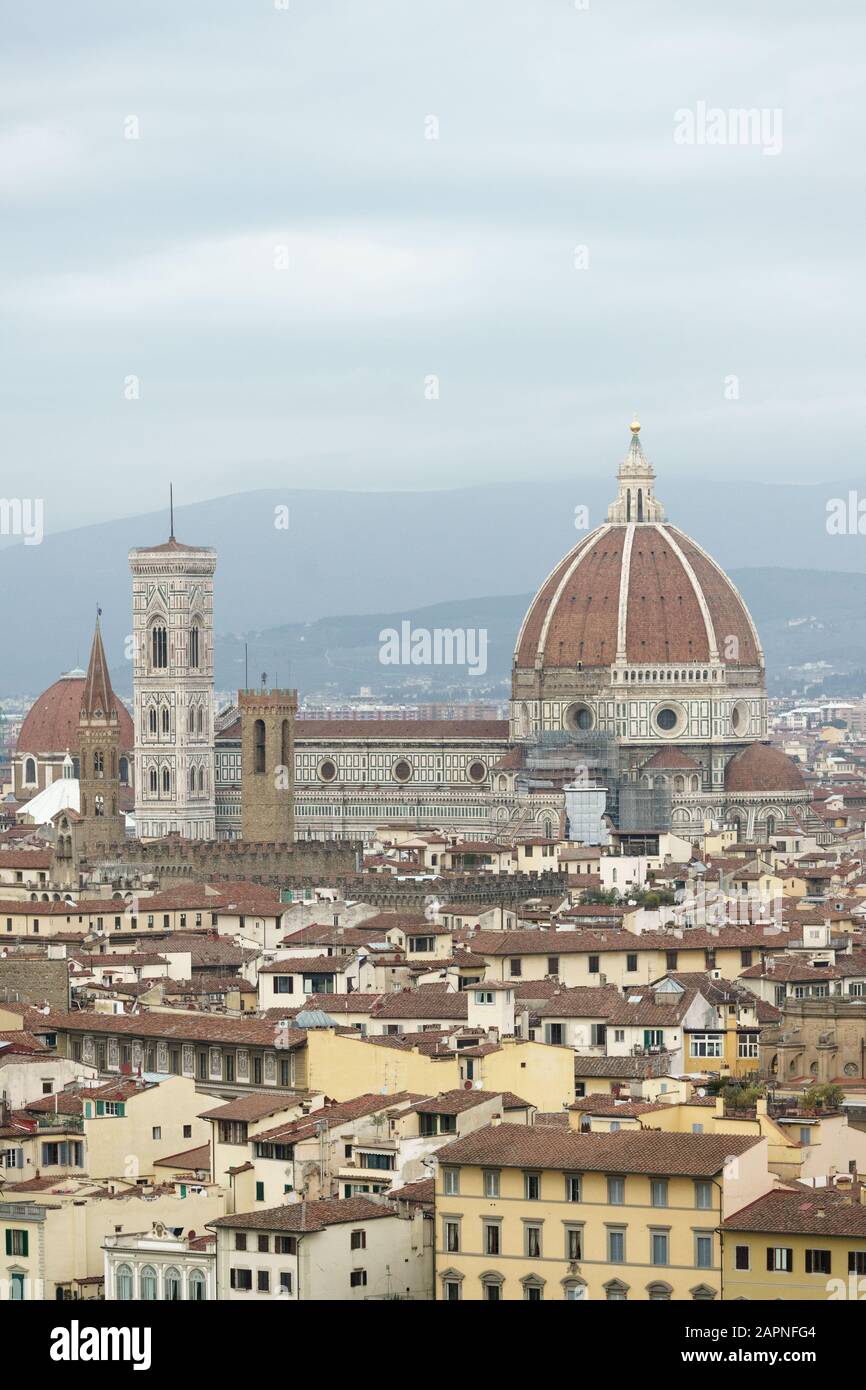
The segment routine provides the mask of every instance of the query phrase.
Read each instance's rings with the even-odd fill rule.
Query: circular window
[[[565,712],[564,721],[566,727],[574,732],[591,730],[594,726],[594,715],[592,710],[588,705],[581,703],[576,703],[569,706]]]
[[[487,773],[486,765],[481,760],[475,760],[469,765],[468,774],[470,780],[475,783],[480,783],[485,780]]]
[[[675,707],[667,705],[657,709],[654,714],[654,720],[657,730],[663,733],[669,734],[678,730],[682,722],[681,712]]]
[[[321,761],[318,767],[318,775],[320,780],[324,782],[333,782],[337,775],[337,767],[335,763],[332,759],[326,758]]]
[[[394,766],[392,773],[395,780],[400,783],[406,783],[412,778],[412,769],[410,764],[404,759],[400,759]]]
[[[749,721],[749,714],[747,705],[742,701],[738,701],[734,706],[732,713],[732,725],[734,733],[738,735],[744,735],[748,731]]]

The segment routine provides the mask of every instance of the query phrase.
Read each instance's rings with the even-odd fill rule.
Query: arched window
[[[26,784],[35,784],[37,779],[36,766],[36,761],[32,757],[25,760],[24,780]]]
[[[195,769],[191,767],[189,771],[189,792],[194,793],[196,789],[196,780]]]
[[[131,1267],[127,1264],[122,1264],[117,1267],[116,1276],[116,1291],[118,1300],[129,1301],[133,1300],[133,1276]]]
[[[200,656],[199,629],[198,623],[194,622],[189,631],[188,652],[188,664],[191,669],[198,669]]]
[[[151,768],[149,774],[149,785],[150,791],[156,793],[158,789],[158,778],[156,768]]]
[[[140,1278],[140,1300],[155,1301],[157,1297],[157,1276],[155,1268],[149,1265],[142,1267]]]
[[[182,1285],[180,1271],[174,1267],[170,1267],[165,1270],[164,1279],[164,1298],[168,1301],[180,1301],[182,1297]]]
[[[202,734],[204,725],[204,712],[202,707],[200,706],[198,710],[197,723],[197,730],[199,734]]]
[[[773,836],[776,832],[776,821],[774,816],[768,816],[766,822],[766,835],[768,838]]]
[[[621,1281],[615,1279],[608,1282],[604,1285],[605,1294],[607,1301],[626,1301],[628,1294],[628,1286]]]
[[[162,777],[162,786],[163,792],[169,794],[171,790],[171,777],[170,770],[164,767]]]
[[[482,1295],[483,1301],[502,1301],[502,1290],[505,1278],[497,1271],[488,1271],[481,1275]]]
[[[93,759],[94,771],[94,775],[100,777],[104,775],[104,754],[102,750],[97,749],[94,753]]]
[[[95,816],[100,817],[104,816],[104,801],[102,795],[98,795],[95,797],[94,812]]]
[[[199,771],[198,788],[201,793],[205,790],[205,772],[204,767],[200,767]]]
[[[563,1285],[564,1299],[567,1301],[585,1301],[587,1298],[587,1286],[585,1282],[581,1280],[573,1279],[575,1280],[564,1280]]]
[[[691,792],[700,792],[700,776],[696,774],[691,776]]]
[[[167,631],[164,625],[155,625],[151,631],[151,664],[154,669],[164,669],[168,667],[167,644]]]
[[[162,710],[162,730],[165,734],[170,732],[170,713],[168,707],[164,706]]]
[[[254,722],[254,772],[261,775],[265,772],[266,754],[266,744],[265,725],[263,720],[259,719]]]
[[[643,494],[641,489],[638,489],[637,498],[637,522],[643,522]]]
[[[149,732],[153,734],[157,734],[157,713],[156,708],[152,706],[149,710],[148,715],[148,724]]]
[[[658,1281],[647,1286],[647,1290],[649,1301],[671,1301],[672,1297],[672,1287],[668,1284],[664,1282]]]
[[[195,733],[195,711],[191,707],[188,714],[188,733]]]
[[[685,779],[683,775],[679,774],[674,777],[674,792],[682,794],[685,790]]]
[[[200,1270],[196,1269],[190,1272],[188,1286],[190,1300],[195,1301],[205,1301],[206,1293],[206,1281],[204,1273]]]

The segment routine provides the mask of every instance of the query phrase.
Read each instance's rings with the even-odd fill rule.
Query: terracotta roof
[[[849,1197],[827,1188],[807,1189],[801,1187],[793,1191],[779,1190],[770,1192],[740,1210],[723,1222],[723,1229],[738,1232],[756,1231],[769,1234],[839,1236],[863,1239],[866,1235],[866,1205],[852,1203]]]
[[[622,998],[618,989],[611,987],[576,987],[568,989],[561,989],[538,1004],[535,1011],[541,1019],[550,1018],[606,1018],[617,1008]]]
[[[393,1208],[364,1197],[296,1202],[273,1208],[221,1217],[207,1223],[209,1228],[250,1229],[299,1234],[312,1233],[332,1225],[364,1222],[368,1220],[395,1217]]]
[[[210,1148],[208,1144],[203,1145],[172,1155],[154,1159],[154,1166],[162,1166],[185,1171],[193,1171],[210,1170]]]
[[[590,1094],[578,1099],[567,1108],[571,1111],[580,1112],[599,1116],[618,1115],[628,1118],[635,1118],[645,1113],[668,1109],[667,1104],[660,1102],[643,1102],[619,1101],[612,1094]]]
[[[199,1113],[199,1118],[221,1120],[255,1121],[290,1108],[297,1104],[297,1098],[287,1095],[276,1096],[272,1093],[255,1092],[241,1096],[211,1109]]]
[[[767,743],[754,743],[730,759],[725,770],[724,784],[726,793],[802,791],[805,785],[802,774],[794,761],[780,750]]]
[[[331,956],[288,957],[258,967],[258,975],[303,973],[336,975],[342,973],[354,963],[355,957],[353,953]]]
[[[670,1067],[671,1057],[669,1053],[664,1052],[653,1055],[612,1057],[608,1056],[589,1056],[575,1055],[575,1077],[595,1077],[615,1080],[634,1079],[644,1079],[670,1075]]]
[[[290,1028],[278,1030],[274,1023],[252,1018],[229,1018],[190,1011],[182,1013],[149,1013],[130,1015],[105,1014],[81,1010],[70,1013],[52,1012],[41,1021],[48,1030],[126,1035],[135,1038],[162,1038],[216,1043],[221,1042],[289,1049],[303,1044],[307,1038],[304,1031]]]
[[[729,1158],[745,1152],[761,1140],[755,1137],[626,1130],[610,1134],[565,1133],[554,1127],[501,1124],[485,1127],[439,1149],[437,1155],[440,1165],[483,1165],[529,1168],[539,1168],[713,1178],[722,1170]]]
[[[435,1197],[435,1182],[433,1178],[429,1178],[407,1184],[402,1187],[390,1190],[387,1195],[389,1201],[404,1201],[421,1205],[433,1209]]]
[[[406,1102],[422,1099],[409,1092],[388,1093],[366,1093],[343,1102],[333,1102],[264,1131],[260,1131],[250,1137],[255,1141],[296,1143],[319,1132],[321,1124],[327,1128],[356,1120],[378,1112],[403,1109]]]
[[[562,560],[542,586],[526,614],[515,652],[515,666],[525,669],[610,666],[616,659],[621,615],[625,632],[627,661],[666,666],[709,661],[710,637],[695,583],[716,633],[735,636],[737,641],[720,648],[718,659],[730,666],[757,667],[760,663],[753,627],[744,603],[730,581],[689,538],[672,525],[645,523],[635,529],[626,584],[622,582],[627,525],[606,525],[591,532]]]
[[[465,1021],[468,1017],[468,995],[466,991],[458,992],[429,987],[415,990],[406,990],[382,995],[372,1011],[372,1016],[383,1020],[398,1019],[441,1019],[449,1021]]]
[[[17,741],[17,752],[37,754],[79,752],[79,721],[85,693],[86,676],[63,676],[37,698],[24,720]],[[117,694],[112,694],[113,708],[117,715],[120,750],[125,753],[131,752],[134,744],[134,732],[132,719]]]

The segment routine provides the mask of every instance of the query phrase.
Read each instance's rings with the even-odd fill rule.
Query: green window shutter
[[[29,1232],[27,1231],[22,1232],[22,1253],[23,1257],[27,1257],[29,1253]]]
[[[97,1100],[96,1105],[96,1112],[97,1116],[104,1116],[105,1108],[104,1101]]]
[[[121,1117],[125,1116],[125,1101],[117,1104],[117,1115]]]
[[[256,1201],[264,1201],[264,1182],[256,1182]]]
[[[180,1197],[185,1198],[187,1194],[187,1189],[186,1184],[180,1184]]]
[[[6,1229],[5,1234],[5,1252],[7,1256],[11,1256],[12,1252],[12,1233],[10,1229]]]

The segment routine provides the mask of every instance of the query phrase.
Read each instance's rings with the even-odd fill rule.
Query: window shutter
[[[12,1231],[6,1228],[5,1237],[5,1252],[7,1256],[11,1256],[12,1252]]]
[[[96,1112],[97,1116],[103,1116],[105,1112],[105,1103],[101,1100],[97,1100],[96,1105]]]
[[[767,1247],[767,1271],[774,1271],[774,1252],[772,1247]]]
[[[27,1257],[29,1253],[29,1231],[22,1231],[22,1256]]]

